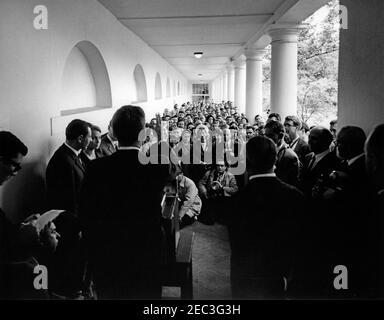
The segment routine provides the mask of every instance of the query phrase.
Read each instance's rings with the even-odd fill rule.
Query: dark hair
[[[114,134],[119,143],[128,144],[138,141],[139,133],[145,128],[145,114],[142,108],[138,106],[127,105],[123,106],[116,111],[112,119],[112,126]]]
[[[65,133],[67,141],[68,140],[73,140],[81,136],[86,136],[88,133],[88,128],[91,128],[91,124],[85,121],[78,119],[74,119],[67,125]]]
[[[292,115],[293,116],[287,116],[285,119],[285,121],[292,121],[295,127],[297,127],[300,131],[301,127],[301,123],[300,119],[296,116]]]
[[[306,134],[310,129],[306,122],[302,122],[301,129],[302,131],[303,129]]]
[[[336,119],[331,121],[330,120],[330,124],[331,126],[337,124],[338,120]]]
[[[0,156],[8,158],[13,158],[17,157],[19,153],[23,155],[24,157],[28,153],[28,149],[20,139],[10,132],[6,131],[0,131]]]
[[[337,138],[338,142],[341,138],[343,144],[346,144],[352,155],[358,155],[364,152],[364,145],[366,140],[366,136],[365,133],[362,128],[354,126],[344,126],[340,131],[337,136]]]
[[[368,152],[373,154],[380,159],[384,160],[384,147],[383,149],[384,141],[384,124],[382,124],[375,127],[375,128],[370,134],[367,141]]]
[[[95,125],[91,125],[91,130],[93,131],[97,131],[101,133],[101,128],[99,126]]]
[[[254,136],[247,142],[246,149],[247,166],[255,172],[264,173],[272,169],[276,161],[277,154],[276,147],[275,143],[269,138],[264,136]]]
[[[319,130],[320,132],[320,138],[321,142],[320,142],[324,149],[328,148],[329,146],[332,142],[334,138],[330,130],[326,128],[319,126],[316,126],[310,130]]]
[[[277,113],[270,113],[268,117],[268,119],[272,119],[270,118],[274,117],[278,120],[277,121],[281,122],[281,116]]]
[[[282,123],[278,121],[273,120],[269,120],[265,125],[265,129],[269,129],[273,131],[272,132],[278,135],[285,132],[285,129]]]

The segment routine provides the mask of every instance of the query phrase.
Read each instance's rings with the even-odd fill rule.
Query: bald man
[[[341,169],[341,162],[337,157],[335,151],[330,151],[330,145],[333,140],[333,135],[329,130],[323,127],[318,126],[313,128],[310,132],[308,143],[311,151],[304,159],[303,166],[300,176],[300,187],[307,197],[311,198],[312,196],[314,186],[324,177],[328,177],[332,171]]]

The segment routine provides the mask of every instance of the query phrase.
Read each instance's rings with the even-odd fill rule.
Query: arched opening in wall
[[[145,75],[142,66],[139,64],[135,66],[134,73],[134,80],[136,88],[136,101],[134,102],[143,102],[147,101],[147,89]]]
[[[168,77],[167,76],[166,87],[166,96],[168,99],[171,95],[171,92],[170,81]]]
[[[180,84],[178,80],[177,85],[177,95],[180,95]]]
[[[160,75],[159,73],[156,73],[155,84],[155,99],[162,99],[162,87]]]
[[[112,107],[111,89],[110,82],[105,62],[101,54],[94,44],[88,41],[81,41],[72,48],[66,60],[61,81],[62,96],[60,108],[61,115],[66,115]]]

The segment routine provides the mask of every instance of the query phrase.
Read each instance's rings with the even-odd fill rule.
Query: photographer
[[[226,218],[222,215],[225,207],[227,198],[232,196],[239,190],[234,175],[228,172],[224,160],[217,160],[214,168],[208,171],[199,182],[198,186],[199,192],[203,202],[203,205],[201,218],[198,220],[205,224],[212,225],[216,219],[221,222],[225,222]]]

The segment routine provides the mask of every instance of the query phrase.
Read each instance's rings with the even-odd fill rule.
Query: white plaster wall
[[[75,109],[81,107],[92,107],[96,106],[96,89],[93,76],[89,65],[85,57],[76,46],[71,52],[67,60],[62,79],[62,99],[61,110]]]
[[[161,77],[163,94],[165,98],[166,79],[168,75],[171,82],[188,83],[184,77],[132,32],[120,24],[112,14],[95,0],[0,0],[0,129],[6,129],[11,131],[24,141],[30,150],[25,162],[24,168],[16,178],[0,189],[0,205],[13,220],[35,211],[44,209],[44,178],[46,164],[56,148],[63,142],[65,125],[74,117],[94,122],[105,130],[114,111],[122,105],[131,103],[135,99],[133,71],[138,62],[144,69],[148,91],[148,101],[138,104],[144,108],[148,119],[171,105],[189,100],[188,94],[183,96],[173,96],[155,101],[155,78],[157,71]],[[63,72],[67,57],[74,46],[83,39],[89,41],[97,47],[105,62],[110,80],[112,95],[112,108],[70,116],[60,117],[62,102],[61,86]],[[33,10],[36,5],[45,5],[48,10],[48,30],[34,30],[33,23],[35,17]]]
[[[377,124],[384,123],[384,22],[383,18],[384,6],[384,1],[380,0],[341,0],[339,3],[347,8],[348,16],[348,29],[341,31],[340,36],[339,81],[339,106],[338,110],[339,130],[342,126],[349,125],[356,125],[362,127],[368,134]]]

